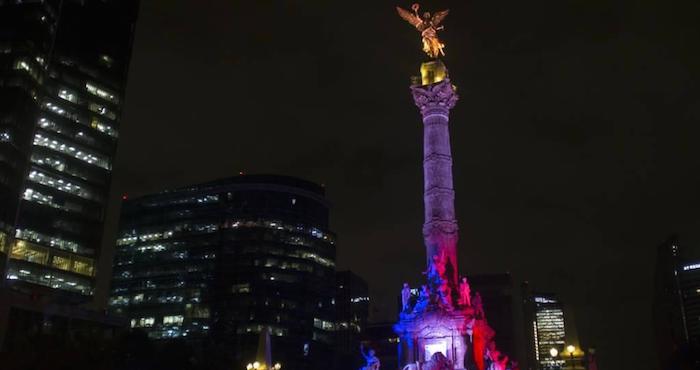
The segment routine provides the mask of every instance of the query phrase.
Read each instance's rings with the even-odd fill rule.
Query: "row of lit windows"
[[[121,296],[121,295],[110,298],[110,306],[119,306],[136,305],[144,303],[158,303],[162,304],[181,303],[185,301],[185,297],[179,294],[167,293],[159,295],[151,295],[145,296],[144,293],[139,293],[130,298],[127,296]],[[202,299],[198,296],[194,296],[189,299],[189,302],[196,303],[200,303]]]
[[[85,85],[86,90],[90,93],[101,98],[109,101],[116,104],[119,103],[119,100],[115,93],[113,93],[104,88],[98,86],[88,81]]]
[[[91,94],[107,101],[117,104],[119,101],[118,97],[113,93],[101,87],[96,86],[93,82],[86,82],[85,85],[85,90]],[[76,92],[67,88],[63,88],[59,90],[58,96],[65,100],[78,104],[81,102]]]
[[[361,326],[356,322],[350,322],[350,323],[343,321],[335,323],[335,330],[338,331],[343,331],[350,330],[359,333],[362,331]]]
[[[90,152],[65,143],[60,140],[52,139],[43,135],[40,133],[36,133],[34,139],[33,144],[37,146],[46,147],[58,152],[63,153],[88,163],[89,164],[93,164],[102,168],[109,170],[111,166],[108,158],[99,154]]]
[[[318,254],[304,250],[286,250],[286,249],[270,247],[247,246],[242,249],[243,254],[251,253],[256,254],[261,253],[280,256],[304,259],[312,261],[326,267],[334,268],[336,263],[332,260],[318,255]]]
[[[155,323],[155,317],[143,317],[136,319],[131,319],[130,323],[132,328],[141,327],[152,327]],[[180,315],[172,315],[170,316],[164,316],[162,319],[162,325],[181,325],[184,321],[184,316]]]
[[[313,270],[312,266],[303,263],[295,262],[291,262],[286,260],[282,260],[271,258],[263,260],[254,260],[254,266],[258,266],[262,264],[264,267],[271,268],[276,268],[284,270],[288,269],[303,272],[312,272]]]
[[[116,120],[116,114],[105,106],[94,102],[89,102],[88,105],[89,110],[107,117],[112,120]],[[58,96],[63,99],[75,104],[82,104],[83,102],[79,98],[76,92],[66,88],[63,88],[58,91]],[[108,100],[116,100],[116,95],[109,93],[102,89],[98,88],[94,85],[87,83],[85,88],[92,94]]]
[[[38,122],[39,127],[47,131],[54,132],[73,139],[84,144],[86,144],[100,150],[111,151],[111,144],[106,144],[95,138],[89,130],[83,130],[79,128],[69,128],[62,124],[41,116]]]
[[[197,196],[182,198],[178,198],[173,200],[157,201],[150,202],[143,204],[147,207],[158,207],[168,205],[173,205],[196,204],[204,204],[215,203],[219,201],[220,199],[218,195],[205,195],[201,196]]]
[[[15,259],[22,260],[80,274],[88,276],[93,276],[94,272],[94,260],[89,258],[66,254],[22,240],[18,240],[13,247],[11,253],[11,257]]]
[[[314,322],[313,324],[316,328],[328,331],[334,331],[336,328],[334,323],[330,321],[323,320],[318,318],[314,318]]]
[[[97,216],[96,212],[87,209],[81,205],[67,200],[60,203],[57,202],[52,195],[45,194],[31,188],[26,188],[23,194],[23,199],[32,202],[69,212],[78,212],[90,217],[95,217]]]
[[[89,200],[92,200],[100,202],[102,199],[84,185],[80,185],[74,182],[55,177],[38,169],[32,169],[29,174],[29,180],[36,183],[70,194]]]
[[[282,282],[289,283],[295,283],[299,281],[299,277],[295,275],[286,274],[272,273],[262,273],[264,274],[260,274],[261,279],[265,280]]]
[[[161,262],[168,260],[183,260],[187,259],[189,261],[213,259],[216,258],[216,253],[212,252],[194,255],[190,255],[189,251],[176,251],[166,254],[155,254],[163,250],[158,250],[156,249],[163,246],[161,245],[151,245],[147,246],[141,246],[136,249],[143,254],[146,251],[156,252],[138,256],[130,255],[125,255],[121,253],[115,258],[115,265],[119,266],[124,265],[130,265],[138,261],[142,263],[154,260]]]
[[[189,232],[193,231],[200,232],[215,232],[219,230],[219,225],[214,223],[198,224],[183,223],[178,225],[172,226],[168,230],[156,231],[140,235],[133,231],[127,233],[117,240],[117,245],[127,245],[135,243],[137,241],[145,241],[161,239],[172,237],[175,232]],[[276,221],[262,220],[256,221],[250,220],[246,221],[236,220],[231,220],[226,222],[220,227],[224,229],[234,228],[257,228],[262,227],[277,230],[283,230],[291,232],[299,232],[309,234],[316,238],[328,241],[328,242],[335,243],[330,234],[324,232],[314,227],[306,227],[302,225],[293,226]],[[301,239],[298,239],[298,244],[306,245],[306,243],[302,243]]]
[[[31,157],[31,163],[48,167],[59,172],[62,172],[75,177],[88,181],[99,183],[104,183],[106,177],[96,174],[83,166],[70,165],[66,163],[65,159],[60,157],[60,155],[44,155],[37,153],[33,153]]]
[[[27,188],[23,194],[23,199],[29,201],[35,202],[43,205],[47,205],[53,208],[64,209],[64,207],[53,201],[53,196],[49,195],[46,195],[31,188]]]
[[[42,105],[43,108],[53,113],[68,119],[76,123],[87,126],[113,137],[118,137],[117,131],[110,125],[95,117],[91,117],[89,125],[86,122],[85,118],[74,112],[68,111],[68,109],[61,106],[56,103],[49,101],[45,101]],[[90,110],[101,115],[111,118],[116,116],[113,112],[98,104],[91,103]]]
[[[270,335],[282,337],[281,336],[288,336],[288,329],[275,326],[255,324],[251,324],[249,325],[240,327],[236,330],[238,334],[254,333],[259,333],[266,328],[268,328]]]
[[[93,290],[90,281],[86,279],[82,279],[76,276],[65,274],[47,269],[34,266],[27,266],[17,267],[12,265],[8,268],[6,276],[8,280],[19,280],[58,289],[76,292],[85,295],[93,295]]]
[[[16,232],[15,237],[19,239],[23,239],[46,245],[56,248],[81,254],[93,254],[92,250],[82,247],[79,243],[48,235],[29,229],[17,229]]]
[[[85,90],[91,94],[98,97],[116,104],[119,104],[119,99],[116,94],[103,87],[97,86],[97,84],[90,82],[85,82]],[[39,68],[35,66],[27,58],[19,58],[14,65],[14,69],[26,71],[31,77],[37,81],[40,81],[40,77]],[[59,93],[59,96],[74,103],[77,102],[76,94],[66,89],[62,89]],[[36,57],[37,62],[43,66],[44,58]],[[69,61],[67,65],[74,65]],[[104,56],[110,60],[111,58]],[[83,71],[85,68],[81,68]]]
[[[40,75],[39,68],[33,65],[34,64],[27,59],[23,58],[16,61],[14,65],[14,70],[21,70],[26,71],[35,81],[40,81]]]
[[[160,266],[147,269],[133,271],[131,270],[124,270],[114,275],[114,279],[125,279],[149,277],[155,277],[167,275],[179,275],[198,272],[206,270],[211,266],[207,265],[192,264],[184,266]]]

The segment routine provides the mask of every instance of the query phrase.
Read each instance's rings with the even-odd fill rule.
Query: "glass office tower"
[[[332,363],[335,320],[335,237],[328,229],[329,210],[322,186],[292,177],[257,175],[244,175],[126,200],[122,210],[114,268],[110,305],[117,312],[125,315],[133,328],[146,331],[149,337],[156,340],[179,338],[195,343],[214,343],[233,357],[234,366],[244,367],[255,359],[259,333],[268,327],[272,340],[272,360],[292,369],[325,369]]]
[[[132,0],[27,0],[23,1],[0,1],[0,249],[3,253],[2,266],[8,285],[22,291],[80,301],[86,300],[94,293],[96,262],[99,256],[113,162],[118,136],[138,1]]]

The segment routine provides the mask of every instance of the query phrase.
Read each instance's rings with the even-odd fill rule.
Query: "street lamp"
[[[558,356],[559,352],[556,348],[551,348],[549,352],[552,359],[552,367],[553,369],[556,367],[556,363],[555,358]]]
[[[568,345],[566,349],[570,356],[571,368],[573,369],[575,368],[574,363],[574,358],[575,346],[570,344],[571,345]]]
[[[246,366],[246,370],[277,370],[281,370],[282,366],[279,362],[272,366],[268,369],[266,365],[257,361],[252,363],[248,363]]]

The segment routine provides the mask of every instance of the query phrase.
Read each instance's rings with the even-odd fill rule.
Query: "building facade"
[[[567,361],[558,354],[564,354],[567,347],[563,305],[555,294],[548,293],[530,292],[528,286],[524,285],[523,291],[526,339],[528,338],[529,347],[527,355],[527,369],[561,369]],[[556,355],[552,357],[552,349],[556,350]]]
[[[2,260],[3,275],[11,287],[36,294],[46,294],[74,301],[84,301],[94,294],[96,266],[100,251],[113,162],[117,142],[138,4],[137,0],[62,0],[0,2],[0,251],[7,253]]]
[[[653,313],[656,344],[660,368],[678,367],[683,365],[694,368],[700,367],[700,255],[693,249],[681,247],[677,237],[671,237],[658,247],[654,294]]]
[[[368,285],[364,279],[350,271],[337,271],[336,276],[336,294],[335,303],[336,311],[335,334],[335,354],[336,358],[334,369],[356,369],[360,367],[358,350],[363,332],[367,329],[367,323],[370,303]]]
[[[260,332],[267,328],[271,334],[272,360],[291,368],[321,369],[332,363],[335,321],[335,235],[329,231],[329,208],[322,186],[291,177],[258,175],[254,176],[243,175],[128,200],[123,205],[114,267],[110,306],[126,317],[132,327],[146,331],[151,339],[184,338],[191,342],[213,341],[230,352],[232,363],[243,367],[255,357]]]

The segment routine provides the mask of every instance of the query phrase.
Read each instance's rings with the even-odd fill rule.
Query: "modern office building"
[[[527,340],[530,347],[527,354],[527,369],[562,369],[566,363],[566,359],[558,354],[564,354],[567,344],[566,337],[563,305],[555,294],[547,293],[530,292],[528,286],[524,284],[523,291],[525,326]],[[555,356],[552,356],[552,349],[556,350]]]
[[[351,271],[338,271],[336,275],[336,292],[335,305],[336,309],[335,336],[335,353],[336,359],[334,369],[340,370],[347,369],[358,369],[362,363],[358,363],[359,355],[358,349],[361,342],[361,334],[366,330],[369,311],[369,293],[366,281]]]
[[[0,251],[9,253],[3,257],[2,275],[10,287],[30,293],[60,297],[61,302],[79,302],[88,300],[94,291],[97,260],[99,256],[112,169],[125,95],[125,88],[138,5],[138,0],[37,0],[31,1],[0,1]]]
[[[147,331],[150,337],[157,340],[184,338],[191,342],[213,341],[230,352],[233,367],[244,368],[255,356],[260,332],[267,327],[271,335],[272,360],[292,369],[325,369],[332,363],[335,322],[335,236],[329,229],[329,206],[322,186],[295,178],[269,175],[243,175],[127,200],[123,204],[112,282],[111,307],[127,317],[132,327]]]
[[[697,368],[700,364],[700,256],[697,251],[691,248],[685,248],[680,245],[678,238],[674,236],[668,239],[657,248],[657,264],[655,278],[653,313],[656,344],[660,368],[682,367]]]

